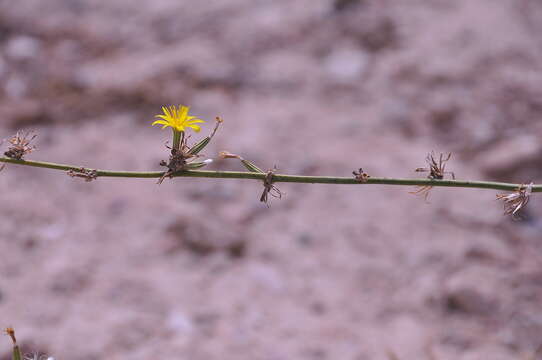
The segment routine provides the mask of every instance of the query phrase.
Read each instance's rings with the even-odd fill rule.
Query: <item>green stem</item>
[[[16,343],[13,348],[12,356],[12,360],[22,360],[21,352],[19,347]]]
[[[353,177],[309,176],[276,174],[272,177],[274,183],[284,182],[291,183],[347,184],[358,185],[369,185],[373,184],[407,186],[424,186],[490,189],[508,191],[514,191],[523,184],[482,181],[449,180],[412,179],[390,178],[383,178],[371,177],[365,182],[360,182]],[[218,178],[243,179],[264,180],[267,173],[224,171],[187,170],[175,173],[171,176],[177,177]],[[81,166],[68,165],[48,162],[17,160],[0,156],[0,162],[35,167],[66,171],[72,170],[77,171],[81,169]],[[161,178],[165,173],[161,171],[140,172],[128,171],[119,171],[97,170],[97,177],[153,178]],[[534,185],[531,192],[542,192],[542,185]]]
[[[173,145],[172,149],[174,149],[178,152],[182,150],[182,145],[184,138],[184,132],[173,129]]]

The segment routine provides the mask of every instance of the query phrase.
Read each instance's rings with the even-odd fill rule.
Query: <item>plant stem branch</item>
[[[360,182],[353,177],[309,176],[274,174],[272,178],[274,183],[284,182],[289,183],[304,183],[337,184],[368,185],[373,184],[407,186],[424,186],[469,188],[490,189],[508,191],[516,191],[522,184],[482,181],[450,180],[412,179],[390,178],[385,178],[371,177],[365,182]],[[184,170],[171,175],[175,177],[218,178],[243,179],[264,180],[267,173],[227,171]],[[71,170],[76,171],[80,170],[81,166],[69,165],[47,162],[24,160],[18,160],[4,157],[0,157],[0,162],[34,167],[45,168],[56,170],[67,171]],[[152,178],[159,178],[164,175],[164,171],[153,171],[145,172],[123,171],[96,170],[96,177]],[[542,185],[533,185],[532,192],[542,192]]]

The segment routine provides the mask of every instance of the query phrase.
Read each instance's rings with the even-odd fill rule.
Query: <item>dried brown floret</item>
[[[10,336],[14,344],[16,344],[17,343],[15,335],[15,332],[13,327],[8,327],[3,331],[9,336]]]
[[[366,183],[370,177],[371,176],[364,172],[362,168],[358,168],[360,169],[356,172],[357,171],[353,171],[353,174],[356,180],[363,183]]]
[[[276,167],[267,172],[263,182],[264,188],[264,189],[260,198],[260,201],[264,203],[268,206],[269,206],[268,201],[268,195],[270,194],[274,197],[280,199],[282,198],[282,193],[277,187],[273,185],[273,177],[276,170]]]
[[[194,154],[189,154],[189,149],[183,135],[180,145],[180,150],[166,146],[168,148],[171,150],[171,153],[168,161],[162,160],[160,163],[161,166],[167,167],[168,170],[161,176],[157,183],[161,184],[166,177],[171,178],[174,173],[180,171],[185,170],[187,164],[189,159],[198,157],[200,155]]]
[[[448,154],[446,158],[444,158],[444,154],[440,154],[438,162],[436,161],[435,156],[433,151],[426,156],[426,161],[429,166],[428,168],[418,168],[414,171],[419,172],[429,172],[427,178],[434,180],[442,180],[446,174],[450,174],[454,180],[455,179],[455,175],[452,171],[445,171],[446,163],[451,157],[451,153]]]
[[[253,163],[247,160],[236,154],[231,153],[227,151],[221,151],[219,154],[219,158],[224,159],[236,159],[240,160],[244,167],[250,172],[262,174],[266,174],[263,183],[264,189],[259,200],[264,203],[268,206],[269,194],[274,197],[281,199],[283,193],[275,186],[273,184],[273,176],[277,169],[275,167],[271,170],[265,172]]]
[[[36,147],[30,144],[37,136],[37,134],[33,134],[31,131],[24,133],[18,132],[8,140],[10,144],[7,151],[3,154],[7,157],[18,160],[23,160],[24,156],[30,153],[36,149]]]
[[[446,174],[449,174],[455,181],[455,174],[450,171],[446,171],[446,163],[450,159],[452,154],[450,153],[446,156],[441,152],[437,161],[433,151],[427,155],[426,160],[428,167],[426,168],[418,168],[414,170],[417,172],[429,172],[427,178],[431,180],[443,180]],[[428,202],[428,198],[432,187],[431,185],[426,185],[422,186],[418,186],[416,190],[409,193],[423,196],[425,201]]]
[[[504,211],[505,215],[510,215],[514,217],[517,215],[518,211],[528,204],[530,196],[532,192],[533,182],[528,185],[521,184],[518,188],[514,193],[508,194],[496,194],[497,199],[503,201]]]

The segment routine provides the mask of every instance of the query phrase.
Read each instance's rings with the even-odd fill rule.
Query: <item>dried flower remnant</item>
[[[70,170],[66,173],[71,177],[81,178],[85,180],[85,182],[90,182],[96,179],[97,179],[97,171],[93,169],[87,169],[83,167],[79,168],[81,169],[74,170]]]
[[[13,343],[12,355],[12,359],[15,360],[20,360],[22,359],[21,354],[21,352],[16,340],[15,333],[13,327],[9,327],[4,330],[6,334],[10,337]]]
[[[528,185],[521,185],[514,193],[508,194],[496,194],[497,200],[503,200],[504,212],[507,216],[508,215],[516,216],[517,212],[521,209],[528,204],[530,196],[532,192],[533,183],[532,182]]]
[[[260,168],[250,161],[247,160],[236,154],[231,153],[227,151],[221,151],[219,154],[219,158],[224,159],[236,159],[240,160],[244,167],[250,172],[254,173],[265,174],[263,182],[264,189],[260,197],[260,201],[264,203],[269,207],[268,201],[269,199],[269,194],[276,198],[281,199],[283,194],[273,183],[273,177],[277,169],[275,166],[272,170],[265,172]]]
[[[170,177],[171,179],[173,173],[180,171],[185,169],[186,159],[183,152],[178,152],[173,149],[168,161],[162,160],[160,163],[160,165],[168,168],[160,178],[157,183],[161,184],[166,177]]]
[[[17,343],[15,335],[15,332],[13,327],[8,327],[3,331],[13,340],[11,341],[15,344]]]
[[[429,172],[427,178],[431,180],[443,180],[446,174],[449,174],[455,181],[455,174],[450,171],[446,171],[446,164],[450,159],[452,154],[450,153],[446,156],[441,152],[437,161],[436,159],[433,151],[427,155],[426,160],[428,167],[426,168],[416,168],[415,171],[418,172]],[[428,198],[432,187],[431,185],[427,185],[423,186],[418,186],[416,190],[409,193],[423,196],[425,201],[428,202]]]
[[[196,158],[200,155],[193,155],[182,152],[170,155],[169,161],[161,160],[160,165],[168,168],[159,179],[157,183],[160,184],[168,177],[171,178],[174,173],[185,170],[193,170],[201,168],[212,163],[214,159],[207,159],[203,161],[197,162],[187,162],[187,160],[191,158]]]
[[[7,157],[17,160],[23,160],[24,156],[30,153],[36,149],[35,145],[31,145],[31,143],[37,136],[37,134],[33,134],[30,131],[25,133],[18,132],[12,137],[8,141],[10,144],[7,151],[3,154]]]
[[[442,180],[446,174],[450,174],[454,180],[455,179],[455,175],[452,171],[445,171],[446,163],[452,157],[450,152],[445,159],[444,154],[440,154],[438,162],[436,161],[435,156],[433,151],[426,156],[426,161],[429,166],[428,168],[418,168],[414,171],[419,172],[429,172],[428,178],[434,180]]]
[[[364,172],[362,168],[358,168],[360,169],[357,171],[353,171],[353,174],[356,180],[362,183],[366,183],[370,177],[371,176]]]
[[[282,193],[277,187],[273,185],[273,177],[276,170],[276,167],[267,172],[263,182],[264,188],[264,189],[260,198],[260,202],[261,202],[265,203],[269,208],[268,199],[268,195],[270,194],[274,197],[280,199],[282,198]]]

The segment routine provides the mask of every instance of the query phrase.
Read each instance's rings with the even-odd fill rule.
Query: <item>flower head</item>
[[[514,193],[508,194],[498,194],[497,197],[498,200],[502,200],[504,202],[504,206],[505,214],[514,216],[517,212],[527,204],[530,196],[532,192],[533,182],[528,185],[521,185]]]
[[[35,145],[31,145],[31,142],[38,136],[30,131],[25,133],[18,132],[7,141],[11,144],[8,149],[4,154],[6,156],[10,158],[18,160],[22,160],[25,155],[30,153],[36,149]]]
[[[163,114],[158,115],[154,116],[163,120],[157,120],[152,123],[153,126],[157,124],[163,125],[162,129],[167,127],[171,127],[175,130],[180,132],[184,132],[186,128],[192,128],[194,131],[199,132],[201,128],[196,124],[205,122],[204,121],[194,116],[189,116],[189,111],[190,107],[181,105],[177,108],[175,105],[167,107],[162,107]]]

